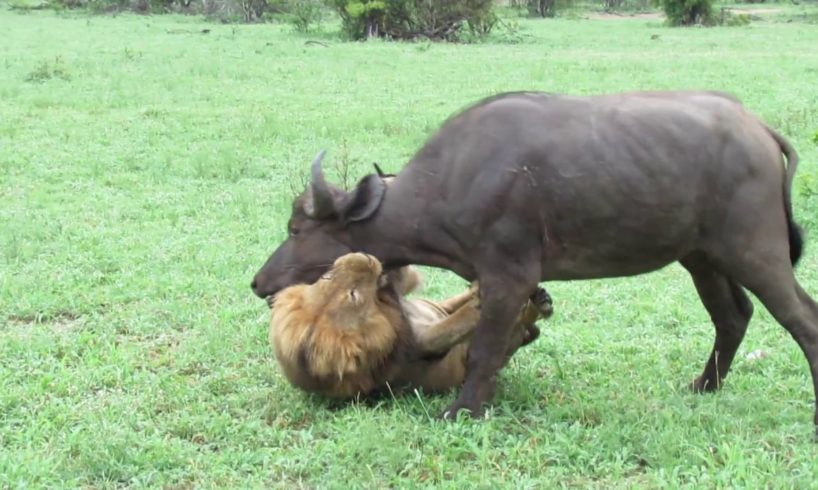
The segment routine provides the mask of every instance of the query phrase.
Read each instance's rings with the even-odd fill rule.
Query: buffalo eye
[[[300,230],[297,228],[293,227],[289,227],[288,229],[288,233],[290,237],[294,237],[294,236],[298,235],[298,234]]]

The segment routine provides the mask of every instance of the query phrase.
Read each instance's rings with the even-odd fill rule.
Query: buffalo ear
[[[350,222],[361,221],[370,218],[377,210],[381,204],[385,194],[386,189],[386,185],[381,178],[374,174],[370,174],[360,180],[355,189],[349,193],[342,206],[341,217],[344,221]]]
[[[373,162],[373,165],[376,171],[377,175],[383,179],[392,178],[396,176],[396,174],[391,174],[385,173],[377,162]]]

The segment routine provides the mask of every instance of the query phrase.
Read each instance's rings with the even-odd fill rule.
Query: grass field
[[[0,15],[0,308],[0,488],[76,487],[259,488],[503,487],[664,488],[818,488],[818,445],[812,442],[813,397],[805,358],[790,337],[759,305],[726,387],[717,395],[693,396],[684,387],[702,368],[712,344],[713,330],[687,275],[678,265],[639,278],[549,284],[557,310],[536,343],[518,353],[502,376],[496,402],[487,421],[446,424],[432,420],[454,396],[404,396],[375,405],[354,404],[335,409],[290,387],[278,372],[267,343],[267,308],[248,288],[253,274],[284,235],[292,189],[319,148],[328,148],[327,163],[347,162],[357,179],[376,161],[396,171],[447,115],[479,98],[501,90],[535,89],[582,94],[642,88],[707,88],[731,91],[794,142],[802,157],[795,193],[796,218],[806,227],[809,241],[797,275],[807,290],[818,299],[818,27],[774,16],[743,28],[666,29],[656,19],[522,20],[519,44],[501,36],[481,45],[342,43],[329,27],[311,37],[294,35],[286,25],[213,25],[192,17],[89,16],[40,12],[26,15],[2,11]],[[460,291],[465,282],[448,272],[428,270],[426,296],[439,297]],[[759,348],[768,356],[756,362],[745,357]]]

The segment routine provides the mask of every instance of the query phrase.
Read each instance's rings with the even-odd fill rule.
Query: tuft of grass
[[[60,55],[58,55],[51,61],[45,60],[40,62],[25,78],[26,81],[31,82],[43,82],[55,78],[66,80],[70,80],[71,76]]]
[[[796,344],[759,304],[724,390],[704,397],[688,393],[684,385],[699,373],[712,345],[713,329],[684,270],[676,265],[642,277],[547,284],[557,308],[537,341],[519,352],[501,375],[498,396],[487,421],[445,424],[433,419],[456,395],[410,394],[376,402],[333,405],[294,390],[279,373],[267,342],[267,308],[249,289],[250,278],[285,235],[292,196],[316,151],[327,147],[328,176],[338,183],[360,179],[378,161],[386,172],[396,172],[448,115],[481,97],[503,90],[533,89],[581,94],[640,89],[705,88],[729,91],[790,139],[801,155],[794,200],[796,219],[805,226],[808,243],[797,273],[804,288],[818,298],[816,167],[818,148],[813,142],[818,108],[812,67],[818,66],[818,30],[769,18],[744,29],[664,29],[659,18],[516,19],[523,36],[510,45],[500,32],[483,44],[340,43],[309,45],[287,25],[213,25],[192,17],[120,15],[114,18],[38,12],[23,16],[0,10],[4,44],[0,74],[0,474],[0,487],[264,488],[499,487],[665,488],[813,488],[818,480],[818,446],[811,441],[813,396],[806,364]],[[52,74],[57,45],[74,77],[43,83],[26,83],[34,60],[46,60]],[[426,296],[441,298],[467,286],[450,272],[426,268]],[[758,348],[769,354],[760,361],[745,358]]]

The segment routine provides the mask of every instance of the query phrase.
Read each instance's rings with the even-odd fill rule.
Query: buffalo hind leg
[[[520,308],[536,288],[538,278],[536,274],[510,275],[507,270],[504,274],[481,274],[480,279],[480,304],[481,314],[469,347],[467,358],[466,378],[457,399],[442,413],[443,419],[454,419],[460,411],[467,411],[473,417],[481,417],[484,412],[484,405],[493,399],[496,386],[496,377],[506,361],[506,354]]]
[[[798,344],[808,361],[812,377],[816,407],[814,415],[815,434],[818,439],[818,305],[801,287],[792,277],[788,282],[771,281],[767,284],[763,284],[762,275],[755,282],[746,284],[749,289],[754,292],[780,324],[784,326]],[[773,278],[764,278],[768,280]]]
[[[702,374],[691,383],[691,388],[697,392],[711,392],[719,389],[729,370],[739,346],[742,341],[753,312],[753,306],[743,289],[734,281],[724,276],[701,254],[695,254],[684,258],[680,262],[690,274],[700,298],[711,319],[716,331],[714,345]]]
[[[818,305],[802,288],[795,279],[789,256],[782,253],[775,256],[756,257],[751,263],[737,264],[726,263],[723,268],[740,283],[757,296],[774,318],[787,330],[797,343],[807,359],[812,377],[815,402],[814,424],[816,438],[818,438]]]

